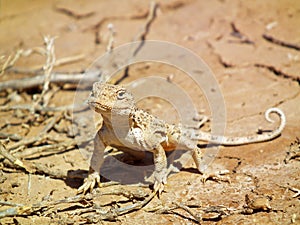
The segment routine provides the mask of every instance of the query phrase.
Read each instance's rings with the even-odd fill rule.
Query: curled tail
[[[191,139],[196,140],[200,140],[205,141],[216,144],[228,145],[228,146],[248,144],[253,143],[262,142],[274,139],[275,138],[280,135],[286,124],[286,118],[283,112],[278,108],[269,108],[265,113],[265,117],[267,121],[272,123],[275,121],[270,118],[270,114],[272,113],[276,113],[280,118],[280,124],[278,128],[269,133],[265,133],[256,135],[241,137],[228,137],[213,135],[203,132],[197,132],[191,135]]]

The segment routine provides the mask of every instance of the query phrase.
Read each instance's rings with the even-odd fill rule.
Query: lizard
[[[280,118],[280,124],[277,128],[270,132],[256,135],[240,137],[227,137],[215,135],[179,124],[169,124],[162,120],[141,109],[137,108],[133,95],[124,86],[100,82],[95,82],[87,102],[90,107],[97,113],[100,113],[103,119],[102,127],[97,132],[94,139],[94,149],[90,163],[89,173],[82,186],[79,187],[77,192],[85,194],[88,190],[92,190],[97,184],[101,188],[100,177],[100,169],[103,163],[105,149],[113,147],[132,155],[141,157],[145,151],[153,153],[154,167],[154,191],[161,194],[167,181],[167,164],[166,151],[171,151],[179,149],[190,150],[194,161],[199,172],[204,174],[200,167],[202,156],[201,148],[196,144],[201,141],[228,146],[242,145],[246,144],[269,141],[279,136],[284,128],[286,123],[286,118],[284,113],[278,108],[269,108],[265,113],[265,119],[269,122],[274,122],[270,117],[270,113],[276,113]]]

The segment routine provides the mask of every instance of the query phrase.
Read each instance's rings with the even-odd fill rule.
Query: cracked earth
[[[228,169],[231,183],[208,180],[204,185],[192,161],[189,157],[181,171],[170,175],[166,188],[160,199],[156,198],[143,208],[110,220],[96,221],[84,219],[76,210],[89,206],[90,201],[83,200],[75,204],[68,203],[25,215],[0,217],[0,224],[81,224],[88,223],[111,224],[197,224],[199,219],[183,207],[165,209],[175,202],[188,206],[191,211],[202,215],[201,224],[300,224],[300,163],[299,159],[300,115],[300,21],[300,3],[296,1],[280,0],[251,1],[225,0],[200,1],[192,0],[157,1],[159,6],[154,19],[149,25],[145,34],[146,40],[159,40],[172,42],[189,49],[198,55],[206,62],[213,72],[221,89],[226,107],[226,135],[239,136],[254,134],[258,129],[271,130],[276,125],[267,123],[263,116],[267,108],[277,107],[283,110],[287,119],[287,124],[280,137],[268,142],[232,147],[221,147],[216,158],[209,166],[210,170]],[[53,71],[66,74],[79,73],[87,69],[95,59],[105,53],[110,39],[108,24],[113,24],[115,30],[114,45],[116,47],[141,37],[149,12],[149,2],[133,0],[119,1],[115,0],[109,1],[44,1],[0,0],[0,61],[13,54],[19,49],[30,49],[43,44],[42,36],[46,35],[57,36],[55,40],[55,54],[57,59],[75,56],[76,60],[56,66]],[[82,179],[39,173],[29,173],[7,163],[5,158],[0,155],[0,213],[9,207],[2,202],[30,205],[41,202],[46,199],[53,201],[76,195],[76,190],[82,183]],[[13,66],[0,76],[0,101],[1,107],[23,104],[32,104],[34,94],[41,92],[41,88],[20,89],[2,88],[1,83],[11,80],[35,76],[35,66],[45,64],[45,58],[37,55],[26,57],[21,57]],[[195,103],[198,110],[209,117],[211,116],[209,104],[200,89],[190,88],[194,83],[175,68],[157,63],[131,65],[128,76],[120,80],[122,84],[155,74],[169,79],[186,90]],[[76,147],[43,154],[19,157],[31,163],[40,163],[50,170],[66,172],[73,171],[88,171],[88,163]],[[26,125],[27,117],[26,110],[0,110],[0,134],[15,134],[24,138],[36,137],[46,124],[41,122]],[[116,193],[142,189],[146,194],[151,192],[147,185],[139,187],[138,182],[144,183],[143,176],[134,179],[124,171],[120,171],[121,176],[128,180],[138,180],[135,185],[117,185],[102,188],[110,194],[98,194],[93,201],[104,207],[116,207],[137,201],[138,197],[131,199]],[[170,122],[176,122],[178,118],[172,106],[155,98],[148,98],[138,103],[140,107]],[[76,88],[75,84],[60,84],[50,99],[50,106],[64,106],[72,104]],[[59,134],[61,139],[70,140],[66,130],[71,126],[71,122],[63,119],[49,134],[55,137]],[[1,141],[9,147],[16,142],[1,137]],[[45,113],[44,117],[51,118],[56,113]],[[201,129],[209,131],[209,121]],[[27,147],[39,146],[37,142]]]

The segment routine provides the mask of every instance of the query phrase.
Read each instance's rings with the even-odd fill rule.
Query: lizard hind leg
[[[218,181],[225,181],[230,183],[230,178],[227,176],[223,176],[229,173],[229,170],[221,170],[213,172],[208,173],[202,170],[201,166],[203,159],[203,155],[201,150],[199,147],[195,147],[192,151],[192,156],[198,170],[202,175],[202,182],[205,183],[206,181],[206,180],[210,179]]]

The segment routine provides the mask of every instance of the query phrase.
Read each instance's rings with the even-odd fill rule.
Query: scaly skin
[[[103,163],[104,151],[106,147],[113,147],[139,158],[143,157],[144,151],[153,152],[155,169],[154,174],[155,181],[154,186],[154,191],[160,193],[162,192],[167,180],[167,161],[165,151],[171,151],[179,149],[192,151],[192,155],[198,170],[202,173],[200,168],[202,156],[202,150],[196,145],[200,141],[204,141],[217,144],[226,145],[241,145],[272,140],[280,135],[285,126],[286,120],[284,113],[279,108],[271,108],[266,111],[265,115],[266,121],[273,122],[268,116],[272,113],[278,114],[281,120],[279,127],[272,132],[245,137],[229,137],[217,136],[191,128],[186,127],[179,125],[171,125],[144,111],[137,108],[133,96],[125,88],[121,86],[97,82],[98,83],[94,83],[92,92],[88,100],[90,107],[103,116],[103,125],[96,135],[94,143],[94,150],[91,161],[89,175],[82,186],[78,190],[79,193],[88,191],[93,189],[97,182],[100,187],[100,169]],[[209,177],[214,177],[218,178],[221,173],[216,171],[216,173],[204,176],[204,180]]]

